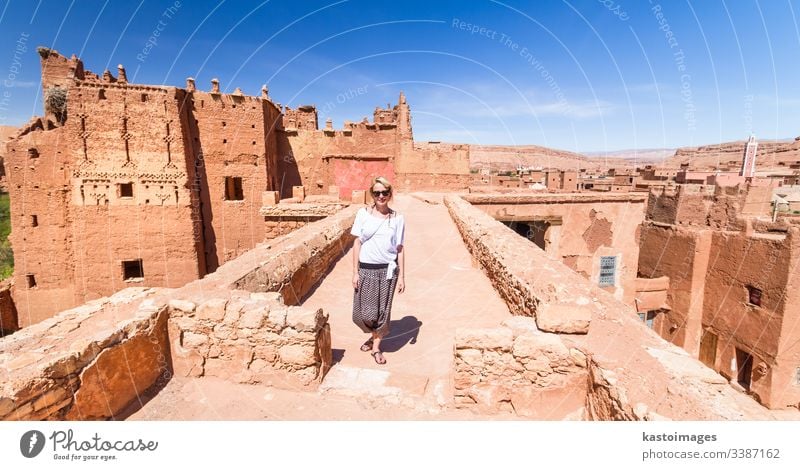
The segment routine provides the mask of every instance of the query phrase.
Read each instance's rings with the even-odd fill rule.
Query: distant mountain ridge
[[[691,169],[711,169],[719,167],[735,168],[741,164],[745,149],[746,141],[738,141],[694,147],[685,147],[677,149],[674,156],[665,162],[665,166],[678,167],[682,164],[689,163]],[[800,137],[793,140],[759,140],[756,161],[757,168],[776,168],[785,167],[792,163],[800,161]]]
[[[526,167],[554,168],[563,170],[596,169],[603,169],[617,167],[626,167],[631,165],[626,160],[613,158],[604,158],[594,159],[578,153],[534,145],[514,146],[492,145],[470,145],[470,167],[476,169],[482,169],[486,168],[497,171],[511,171],[521,166]]]

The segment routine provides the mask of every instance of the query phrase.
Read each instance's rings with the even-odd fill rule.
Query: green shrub
[[[0,279],[4,279],[11,276],[13,273],[14,262],[11,247],[8,241],[8,236],[11,230],[9,203],[10,205],[9,195],[6,193],[0,193]]]

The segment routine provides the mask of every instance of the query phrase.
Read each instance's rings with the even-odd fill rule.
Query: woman
[[[404,292],[404,218],[387,205],[392,197],[392,184],[384,177],[375,177],[370,187],[373,204],[358,211],[351,233],[356,236],[353,252],[353,278],[352,282],[354,289],[353,322],[371,337],[360,347],[363,352],[370,352],[377,364],[385,364],[386,360],[380,348],[381,341],[389,332],[391,308],[395,286],[400,293]]]

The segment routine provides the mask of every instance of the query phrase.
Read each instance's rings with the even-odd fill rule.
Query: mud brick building
[[[770,221],[768,203],[771,194],[755,181],[747,186],[720,187],[681,184],[675,191],[664,191],[650,198],[646,221],[641,232],[639,266],[640,276],[665,281],[666,299],[664,303],[649,302],[644,294],[639,309],[644,321],[665,339],[679,346],[772,409],[795,405],[800,401],[800,342],[798,336],[800,289],[800,272],[797,268],[800,257],[800,226],[792,219]]]
[[[284,197],[290,197],[293,186],[304,186],[306,195],[327,195],[332,189],[348,201],[352,190],[364,188],[372,176],[381,174],[397,181],[398,188],[432,188],[463,189],[469,185],[469,154],[467,145],[415,145],[412,136],[410,110],[403,94],[394,108],[374,110],[374,122],[346,123],[343,130],[319,129],[315,107],[284,108],[272,101],[265,86],[259,96],[245,96],[238,88],[232,93],[221,93],[218,79],[212,80],[210,92],[198,90],[192,77],[187,79],[185,88],[130,84],[121,65],[114,76],[108,69],[101,76],[85,69],[79,57],[67,58],[50,49],[40,48],[45,114],[30,121],[7,144],[5,165],[11,199],[12,229],[11,240],[15,254],[14,295],[20,327],[31,325],[57,312],[131,286],[178,287],[216,270],[221,264],[240,255],[265,239],[265,217],[260,213],[264,192],[277,191]]]

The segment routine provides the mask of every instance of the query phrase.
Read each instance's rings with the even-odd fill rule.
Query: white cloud
[[[483,83],[458,86],[451,84],[418,90],[413,97],[413,102],[430,109],[447,110],[447,114],[454,117],[502,120],[509,119],[558,117],[576,119],[590,119],[612,114],[616,108],[612,103],[601,99],[572,101],[567,97],[561,97],[557,100],[553,100],[552,93],[529,90],[516,90],[498,84],[488,85]]]

